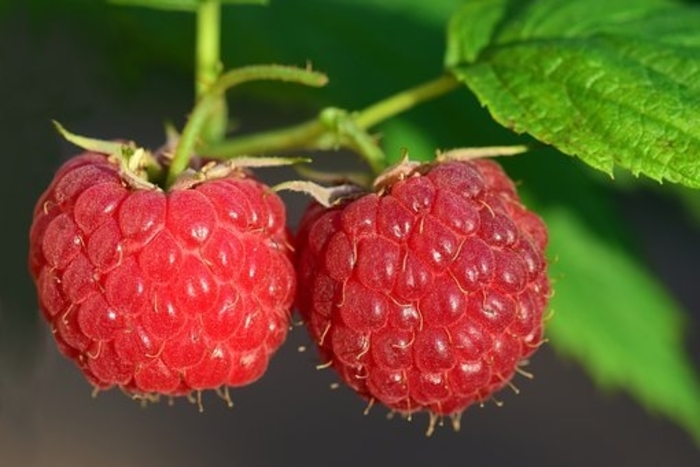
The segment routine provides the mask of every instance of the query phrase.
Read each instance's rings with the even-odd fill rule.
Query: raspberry
[[[166,191],[130,182],[116,163],[106,156],[89,151],[71,159],[62,166],[36,205],[30,236],[30,270],[37,287],[40,307],[51,328],[59,350],[76,364],[94,386],[102,390],[116,385],[134,396],[185,395],[195,391],[248,384],[263,376],[270,358],[286,338],[296,282],[285,222],[285,210],[280,198],[261,183],[241,171]]]
[[[398,176],[388,175],[379,190],[342,201],[326,209],[314,202],[303,216],[297,238],[298,308],[321,354],[347,384],[363,397],[404,414],[427,410],[433,423],[438,416],[451,415],[457,425],[462,410],[486,399],[509,383],[520,365],[542,342],[542,316],[550,294],[544,254],[548,236],[542,220],[522,206],[513,184],[497,163],[482,158],[472,161],[451,161],[403,167]]]

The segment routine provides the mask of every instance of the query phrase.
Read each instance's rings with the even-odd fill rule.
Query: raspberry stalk
[[[356,124],[361,128],[369,128],[387,119],[412,108],[418,104],[440,96],[457,88],[460,84],[453,75],[447,74],[412,88],[395,94],[374,104],[367,107],[358,114],[355,120]]]
[[[195,87],[195,94],[197,98],[202,97],[216,82],[222,72],[222,64],[220,60],[220,52],[221,6],[219,0],[202,0],[197,10],[196,68]],[[201,136],[202,140],[208,142],[216,142],[224,139],[226,131],[228,116],[227,102],[223,95],[219,95],[216,104],[208,117]]]
[[[250,155],[270,151],[298,150],[302,149],[327,150],[345,147],[357,151],[366,161],[376,175],[383,170],[386,163],[383,156],[367,145],[372,139],[368,129],[421,103],[435,98],[456,89],[460,83],[451,75],[444,75],[420,85],[401,91],[357,112],[350,112],[344,109],[332,108],[323,109],[315,119],[290,127],[263,132],[210,144],[202,148],[201,154],[214,159],[225,159],[244,154]]]
[[[292,82],[320,88],[327,83],[327,77],[322,73],[294,67],[275,65],[255,65],[235,69],[223,74],[208,90],[199,100],[192,112],[175,149],[172,162],[169,171],[166,186],[172,185],[180,173],[188,166],[191,155],[194,153],[211,112],[216,110],[221,98],[228,89],[246,82],[260,80],[274,80]]]

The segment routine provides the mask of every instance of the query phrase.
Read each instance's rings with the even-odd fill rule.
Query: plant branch
[[[243,155],[251,155],[293,149],[317,149],[317,139],[324,135],[327,129],[321,121],[315,119],[304,123],[279,130],[274,130],[256,133],[251,135],[228,140],[202,148],[202,155],[213,159],[227,159]]]
[[[435,98],[457,88],[460,84],[453,75],[444,75],[443,76],[418,86],[400,92],[371,105],[358,113],[354,119],[358,127],[366,129],[371,127],[387,119],[410,109],[418,104]]]
[[[222,69],[222,65],[220,61],[220,48],[221,6],[219,0],[203,0],[197,10],[197,21],[195,94],[198,100],[216,83]],[[211,142],[221,141],[225,138],[228,118],[228,111],[225,96],[221,95],[214,106],[202,131],[202,139]]]
[[[195,83],[196,97],[202,96],[216,81],[221,71],[220,54],[220,20],[221,8],[218,0],[203,0],[200,5],[197,12],[196,68],[197,72]]]
[[[423,102],[433,99],[458,87],[460,83],[451,75],[445,75],[436,79],[390,96],[358,112],[350,113],[342,109],[330,108],[324,109],[315,119],[293,126],[230,139],[217,143],[210,144],[202,149],[203,156],[219,159],[226,159],[242,155],[251,155],[286,150],[312,149],[323,150],[341,147],[347,147],[359,152],[376,173],[381,171],[385,162],[381,151],[371,139],[366,130]]]
[[[219,101],[229,88],[251,81],[260,80],[275,80],[291,82],[317,87],[327,84],[327,77],[321,73],[299,68],[275,65],[261,65],[259,66],[250,66],[232,70],[222,75],[199,99],[191,114],[174,151],[173,158],[168,174],[166,185],[171,186],[177,176],[187,167],[191,155],[194,154],[207,119],[216,108]]]

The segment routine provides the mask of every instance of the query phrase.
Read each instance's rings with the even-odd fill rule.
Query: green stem
[[[310,86],[319,87],[327,84],[327,77],[320,73],[309,70],[277,65],[261,65],[259,66],[250,66],[232,70],[222,75],[200,98],[192,112],[174,151],[173,158],[168,174],[166,185],[171,186],[179,174],[186,169],[191,156],[200,140],[200,136],[212,111],[215,110],[221,98],[229,88],[251,81],[262,80],[273,80],[294,82]]]
[[[353,133],[347,143],[348,146],[363,157],[372,170],[375,175],[378,175],[386,168],[387,164],[386,156],[384,152],[371,135],[365,131],[358,131]]]
[[[280,151],[287,149],[315,149],[316,140],[325,134],[327,128],[317,119],[280,130],[267,131],[225,141],[204,148],[201,153],[207,157],[218,159],[227,159],[242,155],[250,155]]]
[[[358,127],[366,129],[375,125],[405,111],[410,109],[420,103],[430,100],[446,93],[458,87],[459,83],[453,75],[445,75],[423,84],[395,94],[372,105],[359,112],[354,119]]]
[[[317,118],[295,126],[240,137],[212,144],[203,149],[202,154],[212,158],[225,159],[244,154],[249,155],[275,151],[309,149],[330,149],[329,141],[345,141],[345,147],[350,146],[356,149],[357,138],[340,138],[336,136],[353,136],[343,134],[343,128],[367,129],[415,106],[444,94],[458,87],[460,83],[451,75],[446,75],[423,84],[403,91],[382,100],[358,112],[351,114],[345,113],[354,125],[328,125],[325,111],[321,112]],[[385,161],[379,161],[373,156],[369,156],[365,150],[363,156],[376,172]],[[341,135],[334,134],[340,129]]]
[[[342,109],[332,108],[326,108],[321,114],[319,118],[325,125],[327,130],[329,130],[329,134],[318,140],[319,146],[325,145],[330,148],[346,147],[356,152],[365,160],[376,176],[386,168],[386,157],[383,151],[373,136],[369,133],[367,129],[359,126],[356,119],[353,115]],[[319,147],[316,149],[326,149],[326,147]]]
[[[197,21],[195,94],[198,100],[213,86],[221,73],[220,50],[221,6],[219,0],[203,0],[197,10]],[[225,96],[221,95],[211,112],[202,133],[202,139],[211,142],[220,141],[224,139],[227,127],[228,113]]]

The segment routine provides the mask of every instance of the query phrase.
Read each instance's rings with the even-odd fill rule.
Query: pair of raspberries
[[[66,161],[36,205],[30,236],[30,267],[38,292],[40,306],[62,354],[74,361],[96,390],[117,386],[134,397],[177,396],[249,384],[263,375],[273,354],[284,342],[295,305],[317,346],[323,363],[334,367],[342,380],[363,397],[404,414],[425,410],[432,416],[458,416],[469,405],[486,399],[509,383],[518,367],[542,342],[542,316],[550,294],[544,254],[548,234],[540,218],[522,206],[512,182],[496,162],[484,159],[413,164],[376,185],[376,190],[343,197],[329,207],[311,202],[294,237],[287,230],[284,206],[279,196],[244,170],[165,191],[155,186],[135,185],[112,158],[89,151]]]

